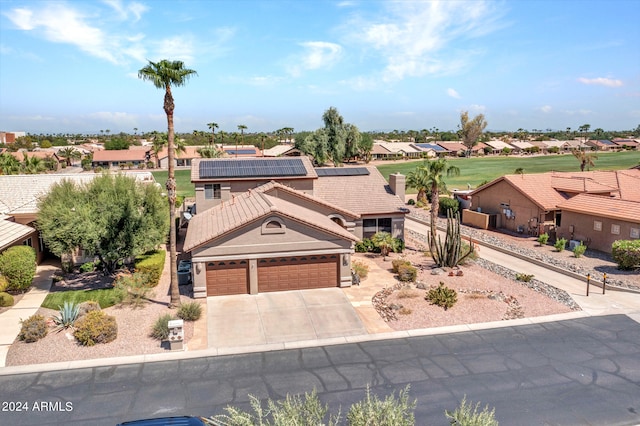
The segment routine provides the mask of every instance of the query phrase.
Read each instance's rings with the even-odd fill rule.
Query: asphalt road
[[[455,408],[463,396],[495,408],[497,420],[503,425],[631,425],[640,423],[640,325],[625,315],[611,315],[505,328],[352,344],[165,362],[90,368],[8,376],[0,376],[0,425],[113,425],[120,421],[170,415],[210,415],[221,413],[227,404],[247,407],[248,394],[278,399],[289,393],[303,393],[316,389],[322,401],[328,403],[333,411],[341,406],[343,415],[351,404],[362,399],[367,385],[376,393],[382,396],[411,385],[411,397],[417,399],[416,424],[447,425],[443,410]]]

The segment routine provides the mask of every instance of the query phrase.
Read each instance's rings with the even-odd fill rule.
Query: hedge
[[[618,265],[620,269],[631,269],[640,266],[640,240],[617,240],[612,245],[612,258]]]
[[[13,246],[4,251],[0,256],[0,273],[5,277],[8,282],[7,291],[24,291],[28,290],[32,283],[36,270],[36,255],[35,251],[32,247],[21,245],[23,246]]]
[[[148,281],[147,285],[150,287],[154,287],[158,285],[161,276],[164,268],[166,253],[164,250],[160,250],[148,253],[136,259],[135,266],[136,272],[140,272],[146,274],[148,277]]]

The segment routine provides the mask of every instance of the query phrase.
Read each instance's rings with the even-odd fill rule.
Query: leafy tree
[[[319,129],[307,136],[303,144],[301,144],[299,149],[306,154],[311,155],[314,159],[316,164],[319,166],[325,165],[330,158],[328,134],[325,129]]]
[[[11,247],[0,254],[0,274],[6,278],[8,284],[7,289],[11,291],[25,291],[29,289],[36,271],[36,256],[35,251],[32,247],[19,245]]]
[[[371,160],[371,153],[373,146],[373,138],[371,134],[367,133],[362,133],[360,143],[358,147],[358,156],[362,159],[367,163]]]
[[[329,155],[335,166],[343,162],[346,152],[346,132],[344,120],[336,108],[330,107],[323,115],[323,120],[327,137]]]
[[[198,73],[194,70],[185,68],[182,61],[161,60],[157,63],[150,61],[148,65],[138,71],[138,77],[144,80],[151,81],[157,89],[165,89],[164,104],[164,110],[167,117],[168,131],[168,179],[166,185],[168,196],[170,219],[170,261],[171,279],[170,283],[171,295],[170,306],[179,306],[180,298],[177,275],[176,225],[175,205],[176,201],[176,188],[174,158],[175,140],[173,115],[175,106],[171,88],[173,86],[177,87],[185,85],[190,77]]]
[[[61,158],[65,159],[67,166],[71,166],[73,160],[77,160],[81,158],[81,152],[77,150],[72,147],[66,147],[59,150],[58,154]]]
[[[126,139],[116,138],[112,138],[114,139],[107,140],[104,144],[105,150],[124,150],[129,149],[130,144]]]
[[[71,253],[80,248],[99,258],[107,273],[112,273],[125,259],[139,255],[153,249],[165,240],[168,226],[168,218],[159,189],[153,185],[138,183],[134,179],[119,174],[98,176],[89,184],[82,186],[66,180],[52,186],[50,193],[39,202],[39,215],[37,226],[46,245],[53,254],[60,256]]]
[[[467,156],[469,156],[473,147],[477,144],[478,140],[482,134],[487,125],[487,123],[483,114],[479,114],[470,120],[469,117],[468,111],[463,111],[460,115],[460,132],[463,144],[468,148],[467,152]]]
[[[406,187],[416,189],[418,190],[417,198],[416,199],[417,203],[427,204],[426,190],[430,188],[430,183],[428,179],[425,167],[419,166],[412,171],[407,174],[406,183]]]
[[[594,153],[589,151],[585,151],[577,149],[572,150],[573,155],[580,163],[580,171],[584,171],[585,168],[589,169],[590,167],[595,166],[594,160],[599,157]]]
[[[46,139],[39,143],[39,145],[40,147],[46,149],[53,147],[50,141]]]
[[[345,144],[344,159],[348,161],[358,156],[359,152],[359,148],[362,140],[361,134],[356,126],[352,124],[348,123],[344,125],[345,135]]]

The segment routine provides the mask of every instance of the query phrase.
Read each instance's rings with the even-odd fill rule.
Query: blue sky
[[[323,111],[332,106],[361,130],[456,129],[461,111],[485,114],[489,130],[576,129],[583,124],[607,130],[633,129],[640,124],[640,0],[484,1],[218,1],[164,0],[144,1],[0,1],[0,130],[40,133],[86,133],[166,130],[166,119],[162,110],[163,92],[136,77],[147,60],[180,60],[199,73],[184,86],[174,89],[176,131],[207,130],[207,122],[218,122],[221,131],[236,131],[239,124],[247,125],[249,133],[292,127],[297,131],[321,128]]]

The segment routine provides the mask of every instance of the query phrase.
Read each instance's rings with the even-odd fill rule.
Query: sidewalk
[[[31,289],[10,309],[0,314],[0,367],[4,367],[8,351],[18,335],[21,329],[21,325],[20,321],[34,315],[40,307],[48,293],[52,283],[52,276],[59,269],[56,265],[49,263],[38,265]]]

